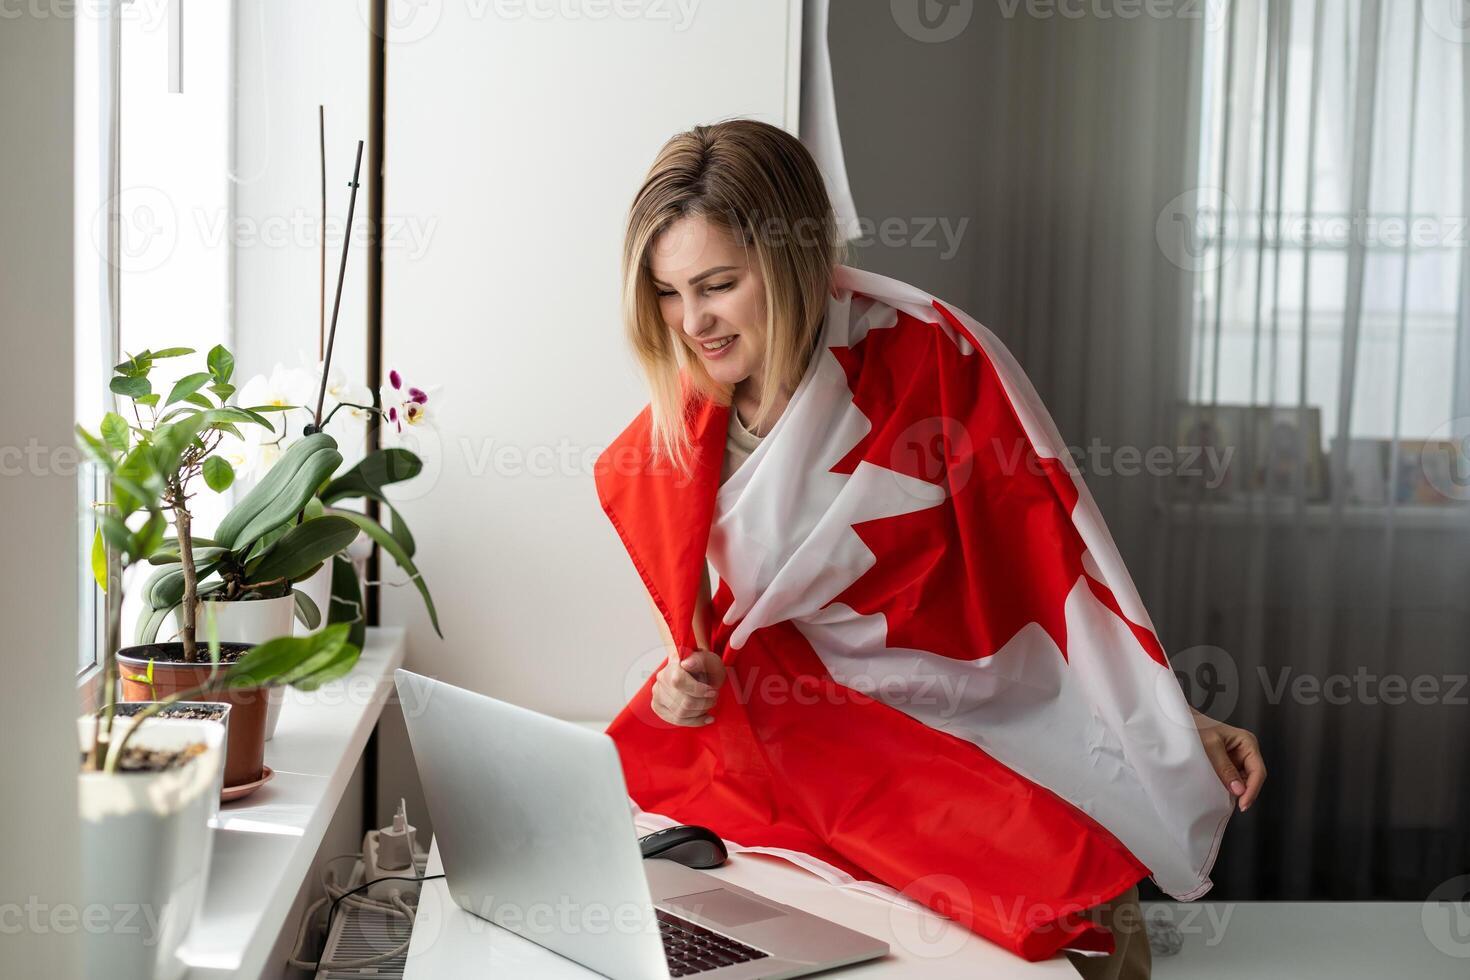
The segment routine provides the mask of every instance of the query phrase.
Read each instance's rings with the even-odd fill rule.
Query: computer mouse
[[[689,867],[698,869],[718,867],[727,860],[728,855],[723,842],[717,834],[705,827],[692,825],[680,825],[662,830],[642,837],[639,842],[643,858],[658,858],[671,860]]]

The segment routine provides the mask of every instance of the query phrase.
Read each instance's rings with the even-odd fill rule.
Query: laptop
[[[665,980],[675,976],[731,980],[794,977],[881,957],[889,951],[884,942],[665,859],[642,859],[617,749],[609,736],[400,669],[395,678],[451,897],[459,907],[615,980]]]

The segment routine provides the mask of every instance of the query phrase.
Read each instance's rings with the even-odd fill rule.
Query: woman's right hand
[[[671,655],[659,671],[652,689],[652,706],[656,714],[667,723],[686,726],[698,726],[710,723],[713,719],[708,713],[716,701],[719,687],[723,684],[726,674],[725,665],[717,655],[708,650],[697,650],[681,660],[677,659],[677,651]]]

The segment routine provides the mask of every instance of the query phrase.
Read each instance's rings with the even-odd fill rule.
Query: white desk
[[[837,971],[832,976],[860,978],[921,976],[929,980],[973,980],[979,976],[991,980],[1077,980],[1078,975],[1064,957],[1040,963],[1028,963],[933,913],[900,907],[876,897],[832,886],[787,862],[762,855],[734,854],[728,863],[711,874],[781,902],[798,907],[889,942],[892,951],[887,958]],[[600,975],[454,906],[442,879],[424,884],[409,951],[405,980],[456,980],[460,978],[507,978],[513,980],[587,980]],[[431,849],[427,875],[443,873],[436,842]]]

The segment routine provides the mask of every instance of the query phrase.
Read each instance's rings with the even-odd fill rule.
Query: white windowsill
[[[406,647],[402,628],[369,629],[361,659],[352,672],[312,693],[288,689],[274,738],[266,744],[265,762],[275,771],[274,778],[251,796],[221,808],[214,830],[214,846],[205,899],[193,928],[179,953],[188,967],[187,980],[223,978],[253,979],[261,973],[280,933],[385,702],[391,692],[393,670],[402,664]]]

